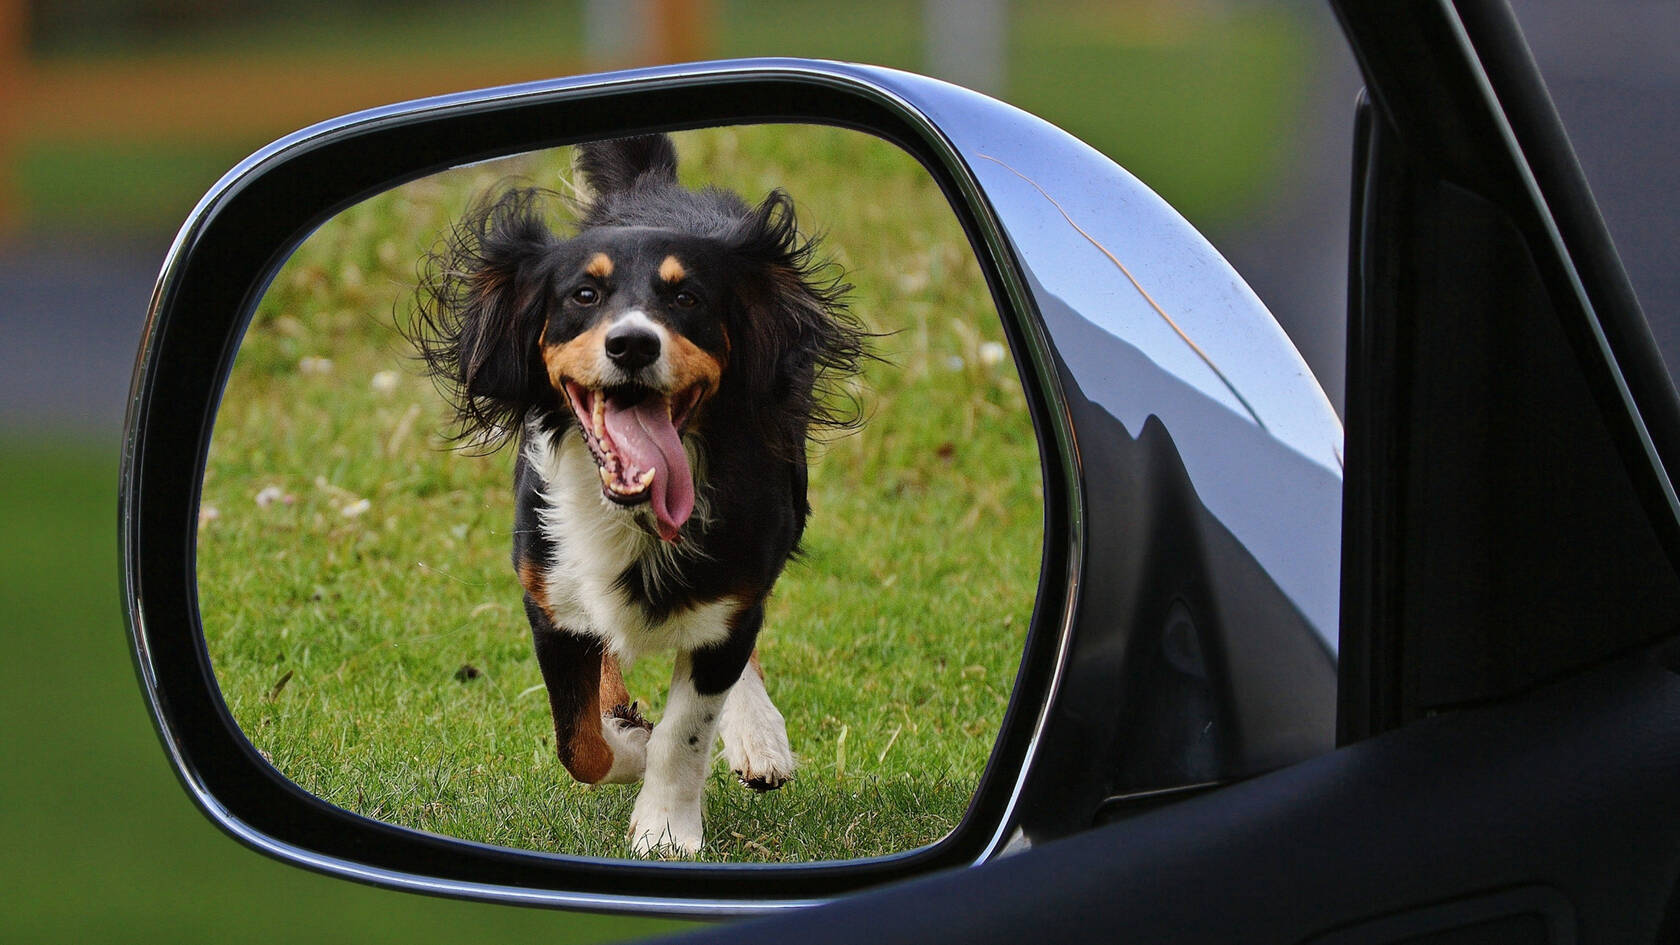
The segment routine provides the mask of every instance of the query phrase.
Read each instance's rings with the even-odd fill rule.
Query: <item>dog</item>
[[[641,782],[627,836],[635,855],[693,855],[702,847],[702,791],[720,733],[727,763],[747,787],[777,789],[796,772],[783,717],[768,695],[755,645],[772,587],[798,548],[808,518],[807,453],[813,438],[858,426],[861,412],[842,386],[867,355],[867,335],[844,301],[849,288],[798,227],[792,201],[778,189],[754,206],[724,189],[687,190],[678,183],[676,147],[662,134],[583,144],[574,161],[584,184],[575,236],[558,237],[541,218],[547,192],[514,188],[468,212],[424,267],[409,337],[456,412],[455,438],[491,451],[515,441],[513,560],[553,716],[558,758],[572,777],[586,784]],[[644,652],[676,651],[664,717],[651,725],[631,702],[620,672]]]

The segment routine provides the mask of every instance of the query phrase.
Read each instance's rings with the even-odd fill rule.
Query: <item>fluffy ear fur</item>
[[[738,221],[725,241],[747,274],[737,288],[740,304],[731,330],[737,339],[732,374],[743,384],[765,443],[788,458],[803,458],[807,438],[822,430],[839,432],[857,427],[862,421],[861,403],[843,386],[868,355],[866,340],[869,336],[843,302],[849,289],[837,269],[817,255],[818,239],[801,237],[790,197],[778,189]]]
[[[519,188],[475,207],[453,228],[443,245],[424,260],[413,319],[404,331],[456,413],[455,438],[493,451],[511,436],[528,408],[539,401],[551,397],[537,345],[546,313],[545,276],[540,266],[545,250],[557,241],[539,216],[541,191]]]

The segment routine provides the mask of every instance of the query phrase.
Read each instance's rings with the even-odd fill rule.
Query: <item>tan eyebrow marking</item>
[[[607,278],[612,274],[614,267],[613,261],[604,253],[598,252],[589,259],[585,269],[587,274],[597,278]]]
[[[674,256],[667,255],[661,264],[658,273],[662,280],[671,283],[675,283],[686,277],[686,271],[681,262]]]

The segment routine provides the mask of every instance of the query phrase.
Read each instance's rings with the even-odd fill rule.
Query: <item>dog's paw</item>
[[[732,771],[744,786],[756,792],[762,793],[778,789],[794,777],[794,763],[790,754],[785,765],[772,765],[754,766],[746,764],[738,766],[732,764]]]
[[[726,762],[737,777],[744,785],[759,793],[777,789],[793,778],[796,768],[796,762],[778,712],[775,720],[777,724],[726,726],[724,732],[724,753]]]
[[[783,717],[767,699],[730,703],[724,715],[721,728],[726,763],[745,786],[760,792],[777,789],[794,777],[796,761],[790,746]]]
[[[793,778],[792,772],[781,772],[773,770],[762,773],[748,770],[737,770],[733,771],[739,781],[746,787],[758,793],[763,793],[778,789]]]
[[[628,837],[632,852],[638,857],[693,857],[698,853],[703,841],[701,804],[697,803],[667,803],[652,796],[645,788],[638,798],[632,813]]]
[[[631,705],[628,716],[615,713],[602,716],[602,735],[613,753],[613,763],[608,773],[596,783],[624,784],[640,781],[645,773],[651,725],[639,716]]]

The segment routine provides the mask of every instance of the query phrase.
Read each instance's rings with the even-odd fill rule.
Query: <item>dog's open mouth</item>
[[[565,382],[565,393],[599,469],[605,497],[625,506],[649,501],[662,540],[675,541],[683,525],[693,512],[695,496],[692,472],[679,434],[704,392],[700,384],[671,396],[644,387],[632,386],[593,389],[569,380]]]

